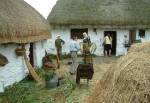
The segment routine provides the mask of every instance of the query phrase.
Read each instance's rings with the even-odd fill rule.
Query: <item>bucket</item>
[[[46,80],[45,84],[46,82],[46,88],[51,89],[52,88],[56,88],[58,85],[59,79],[58,81],[58,76],[56,75],[54,75],[52,79],[48,80]]]

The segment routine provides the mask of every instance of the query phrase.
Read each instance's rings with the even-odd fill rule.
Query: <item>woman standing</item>
[[[88,33],[84,32],[83,35],[84,36],[82,48],[83,54],[83,62],[86,64],[93,63],[92,56],[90,52],[91,44],[92,46],[90,38],[87,34]]]
[[[104,38],[104,54],[110,56],[111,56],[111,52],[112,44],[112,39],[110,35],[111,34],[106,34],[106,36]]]

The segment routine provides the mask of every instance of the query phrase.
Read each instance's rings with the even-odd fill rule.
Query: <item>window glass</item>
[[[140,29],[139,32],[139,36],[142,38],[146,37],[145,36],[145,30],[144,29]]]

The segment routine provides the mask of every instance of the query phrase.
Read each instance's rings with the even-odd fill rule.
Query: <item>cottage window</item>
[[[0,67],[2,66],[6,66],[4,65],[8,64],[8,60],[5,56],[0,53]]]
[[[72,39],[75,35],[78,39],[83,39],[83,35],[81,35],[85,32],[89,33],[88,32],[88,29],[86,28],[84,29],[71,29],[71,37]]]
[[[145,36],[145,30],[144,29],[140,29],[139,32],[139,37],[144,38]]]

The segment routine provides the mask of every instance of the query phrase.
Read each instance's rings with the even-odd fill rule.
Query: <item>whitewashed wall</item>
[[[64,48],[62,50],[63,54],[68,53],[69,53],[69,49],[68,46],[69,48],[70,38],[70,30],[66,27],[62,27],[64,28],[57,28],[51,31],[53,32],[51,32],[52,36],[51,39],[48,40],[48,47],[47,52],[49,53],[56,54],[55,42],[57,35],[61,35],[61,37],[65,42],[65,46],[64,44],[62,48]]]
[[[1,86],[3,85],[5,87],[19,81],[23,79],[26,75],[27,67],[26,69],[25,63],[23,59],[23,57],[19,56],[18,57],[15,53],[15,48],[16,50],[17,46],[16,44],[11,44],[7,45],[7,44],[5,45],[0,45],[0,53],[6,57],[8,59],[9,63],[3,67],[0,67],[0,80]],[[29,48],[27,49],[26,47],[27,51]]]
[[[0,53],[6,57],[7,57],[7,58],[9,62],[8,64],[3,67],[0,67],[0,92],[4,91],[3,90],[3,87],[6,87],[13,84],[13,83],[21,81],[22,79],[26,77],[28,73],[28,69],[27,68],[24,60],[23,57],[19,56],[18,57],[15,53],[15,49],[19,46],[16,44],[6,44],[4,45],[0,45]],[[41,67],[42,65],[42,59],[45,55],[45,50],[47,46],[47,42],[46,40],[44,41],[34,43],[34,57],[35,67]],[[29,44],[25,46],[26,50],[26,54],[29,55],[29,49],[30,45]]]
[[[97,47],[97,51],[96,49],[95,54],[99,56],[103,56],[103,46],[102,46],[104,35],[104,31],[116,31],[117,33],[117,41],[116,56],[121,55],[122,55],[126,52],[126,48],[125,50],[123,43],[124,43],[124,35],[127,35],[128,39],[129,37],[129,30],[112,29],[103,29],[97,28],[96,32],[92,30],[94,29],[92,27],[88,27],[88,32],[89,36],[90,34],[91,40],[92,42],[96,43]],[[49,51],[49,53],[56,54],[55,43],[56,36],[59,34],[63,40],[65,40],[66,43],[65,44],[63,47],[63,52],[62,50],[63,54],[67,53],[65,54],[69,53],[69,41],[71,40],[70,37],[70,29],[73,28],[87,28],[87,27],[77,27],[71,26],[69,27],[56,27],[56,28],[52,30],[52,37],[49,41],[49,45],[50,43],[49,48],[50,46]],[[78,40],[81,41],[83,40]]]
[[[36,42],[33,46],[34,50],[34,66],[37,67],[41,67],[42,65],[42,59],[45,55],[45,51],[48,47],[47,42],[47,40],[43,40],[43,41]]]
[[[122,55],[127,52],[127,50],[124,46],[124,35],[127,35],[128,41],[129,39],[129,30],[117,30],[117,45],[116,52],[117,50],[116,56]]]

